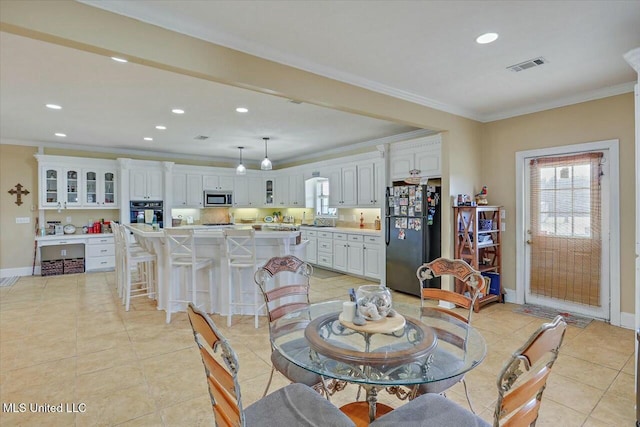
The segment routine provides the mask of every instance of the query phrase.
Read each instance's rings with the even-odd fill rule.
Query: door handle
[[[534,244],[533,243],[531,240],[527,240],[526,243],[530,245]]]

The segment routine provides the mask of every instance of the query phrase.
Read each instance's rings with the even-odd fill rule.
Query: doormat
[[[312,277],[322,279],[335,278],[333,277],[343,276],[343,274],[341,273],[336,272],[316,267],[314,267]]]
[[[530,304],[523,304],[513,309],[513,312],[529,315],[549,320],[553,320],[558,315],[562,315],[564,318],[567,324],[581,328],[585,328],[593,319],[591,318],[556,309],[548,307],[539,306]]]
[[[0,281],[0,287],[6,287],[11,286],[15,283],[17,282],[20,277],[21,276],[12,276],[14,277],[9,277],[1,278]]]

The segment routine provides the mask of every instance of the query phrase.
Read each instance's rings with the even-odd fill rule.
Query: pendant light
[[[240,160],[239,164],[236,169],[236,174],[239,175],[246,175],[246,168],[243,164],[242,155],[242,149],[243,151],[244,147],[237,147],[240,151]]]
[[[268,137],[264,137],[263,139],[265,143],[265,157],[261,163],[261,170],[272,170],[272,163],[268,157],[267,150],[267,143],[269,139]]]

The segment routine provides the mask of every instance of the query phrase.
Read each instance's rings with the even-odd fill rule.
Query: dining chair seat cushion
[[[449,352],[445,350],[436,349],[433,362],[428,372],[435,377],[443,377],[442,370],[450,372],[459,369],[465,364],[460,359]],[[462,380],[465,375],[461,374],[450,378],[433,382],[421,384],[418,388],[418,394],[436,393],[440,393],[444,392]]]
[[[339,426],[356,426],[353,422],[335,406],[311,388],[302,384],[290,384],[268,395],[246,408],[244,412],[247,427],[252,427],[256,426],[265,427],[302,426]]]
[[[312,386],[321,382],[321,376],[298,366],[287,359],[276,349],[271,353],[271,360],[275,369],[292,382],[304,384],[308,386]],[[304,338],[300,338],[284,345],[288,355],[297,350],[309,352],[308,342]]]
[[[416,398],[404,405],[377,419],[370,424],[371,427],[461,427],[490,427],[490,424],[460,405],[438,394],[426,394]]]

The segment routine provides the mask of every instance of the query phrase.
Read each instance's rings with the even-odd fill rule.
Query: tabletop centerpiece
[[[374,321],[382,320],[388,316],[393,316],[395,312],[392,309],[392,298],[390,290],[386,287],[381,285],[364,285],[357,288],[356,293],[357,313],[367,320]]]

